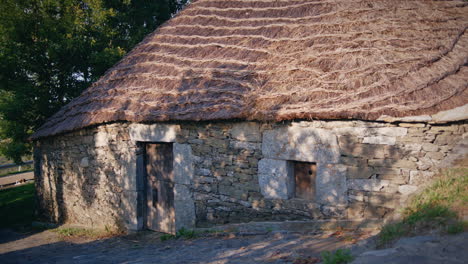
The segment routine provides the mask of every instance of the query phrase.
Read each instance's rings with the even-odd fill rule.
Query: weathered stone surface
[[[334,128],[332,131],[338,135],[350,135],[358,137],[380,136],[395,137],[401,137],[406,135],[407,133],[407,128],[399,127],[383,127],[379,128],[359,127],[344,127],[340,128]]]
[[[408,127],[406,128],[412,127],[416,127],[421,128],[426,127],[426,124],[422,123],[399,123],[401,124],[397,124],[402,127]]]
[[[319,203],[336,206],[339,205],[347,205],[347,193],[346,170],[346,166],[337,164],[327,164],[319,163],[317,167],[316,186],[316,201]]]
[[[131,124],[129,127],[129,133],[131,141],[152,142],[176,142],[176,137],[180,130],[180,125],[160,124],[153,124],[149,125],[145,124]]]
[[[366,167],[360,167],[348,166],[347,171],[347,175],[348,179],[368,179],[375,174],[374,169],[370,167],[364,166]]]
[[[415,162],[408,160],[402,160],[384,159],[369,159],[368,162],[369,166],[378,167],[390,167],[401,168],[414,169],[417,167],[416,166]]]
[[[175,227],[176,231],[181,229],[182,228],[189,229],[193,229],[195,226],[196,219],[195,212],[195,204],[193,200],[189,199],[187,200],[175,200],[174,202],[175,220]]]
[[[235,123],[232,128],[230,132],[231,133],[231,137],[235,139],[240,141],[259,142],[261,141],[261,136],[260,127],[258,123],[250,122],[244,122],[240,123]]]
[[[88,157],[85,157],[81,159],[80,166],[83,167],[88,167],[89,165],[89,161]]]
[[[398,192],[402,194],[403,195],[408,195],[413,193],[417,191],[418,187],[413,185],[402,185],[398,187]]]
[[[437,145],[430,143],[425,143],[423,144],[422,145],[422,149],[425,151],[435,152],[439,150],[439,147]]]
[[[292,165],[285,160],[261,159],[258,165],[259,174],[258,176],[259,184],[261,192],[265,198],[272,199],[287,199],[291,198],[294,192],[294,188],[293,169]]]
[[[409,182],[410,185],[414,185],[416,186],[424,184],[430,181],[435,174],[434,172],[430,171],[410,171],[410,175]]]
[[[106,132],[100,131],[94,135],[94,146],[97,147],[103,147],[108,146],[108,136]]]
[[[390,186],[390,181],[386,180],[368,179],[351,179],[347,181],[348,188],[352,190],[374,191],[380,191],[386,187]]]
[[[38,197],[43,197],[40,207],[49,211],[53,222],[65,216],[60,206],[67,209],[67,221],[85,225],[113,225],[118,222],[127,227],[136,219],[136,228],[141,227],[141,216],[130,219],[121,209],[122,204],[129,208],[129,196],[123,193],[142,191],[137,182],[137,155],[140,151],[135,141],[155,140],[174,143],[174,169],[178,182],[175,199],[181,201],[191,196],[190,192],[196,191],[197,209],[197,225],[207,225],[224,223],[230,221],[291,220],[316,218],[361,217],[382,217],[392,212],[396,202],[404,203],[410,193],[427,181],[444,165],[449,166],[467,154],[468,144],[463,145],[462,138],[468,139],[468,125],[459,123],[449,125],[393,124],[357,121],[303,121],[305,122],[250,124],[224,122],[141,125],[122,123],[97,127],[42,140],[40,146],[42,152],[34,155],[36,160],[47,160],[47,164],[38,162],[41,174],[37,177]],[[313,201],[293,198],[294,177],[291,171],[283,175],[283,194],[266,199],[260,188],[272,183],[264,178],[269,168],[260,159],[273,160],[286,166],[294,161],[317,162],[317,199]],[[388,138],[396,138],[395,145],[379,144],[387,142]],[[359,208],[350,209],[356,201],[362,203]],[[161,131],[155,133],[156,127],[162,127]],[[265,157],[265,153],[276,158]]]
[[[231,148],[240,149],[255,150],[259,150],[261,149],[261,145],[260,143],[256,143],[237,141],[231,141],[229,145]]]
[[[303,161],[312,162],[339,163],[340,154],[337,139],[335,135],[331,134],[329,130],[314,128],[309,128],[297,127],[288,127],[272,130],[265,131],[263,135],[262,148],[262,153],[266,158]]]
[[[371,137],[364,137],[363,142],[363,143],[372,144],[376,144],[391,145],[395,145],[396,141],[396,138],[394,137],[382,136],[375,136]]]
[[[173,146],[173,150],[174,162],[173,160],[174,168],[174,182],[181,184],[191,184],[193,181],[194,169],[193,165],[192,150],[190,145],[186,144],[182,144],[174,143]]]

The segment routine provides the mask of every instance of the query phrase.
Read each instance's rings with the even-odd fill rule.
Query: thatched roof
[[[236,119],[259,120],[319,119],[354,119],[375,120],[384,115],[396,117],[416,115],[429,115],[468,104],[468,3],[462,0],[456,1],[367,1],[338,0],[318,1],[296,0],[200,0],[191,4],[179,14],[147,37],[99,80],[47,121],[33,137],[37,138],[107,122],[120,121],[143,122],[185,120],[213,120]]]

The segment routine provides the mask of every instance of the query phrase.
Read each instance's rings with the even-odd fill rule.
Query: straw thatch
[[[366,1],[337,0],[319,1],[295,0],[200,0],[191,4],[177,16],[151,34],[95,83],[51,118],[33,137],[38,138],[101,123],[116,121],[149,122],[153,121],[243,119],[254,120],[319,119],[355,119],[376,120],[380,115],[399,116],[430,114],[468,104],[468,3],[464,1]]]

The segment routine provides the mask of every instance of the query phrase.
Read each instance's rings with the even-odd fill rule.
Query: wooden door
[[[166,233],[175,233],[174,191],[173,155],[173,147],[172,143],[152,143],[150,144],[146,144],[145,153],[146,181],[146,227],[149,229]]]
[[[315,191],[316,169],[316,163],[300,162],[294,162],[295,188],[295,197],[310,200],[315,200],[315,195],[316,189]]]

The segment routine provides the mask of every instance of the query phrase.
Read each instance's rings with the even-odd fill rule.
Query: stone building
[[[236,222],[330,219],[380,219],[389,215],[442,168],[466,157],[468,128],[468,3],[461,1],[390,1],[222,0],[200,0],[193,3],[145,39],[95,83],[48,120],[33,136],[37,194],[40,214],[47,221],[72,223],[95,227],[118,227],[135,231],[146,228],[172,233],[183,227],[189,228]]]

